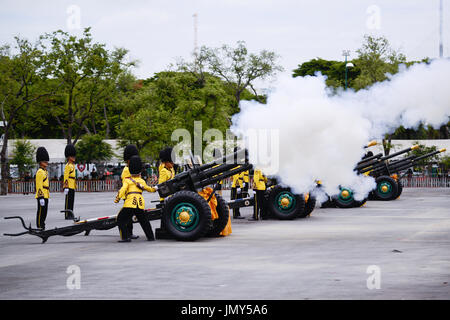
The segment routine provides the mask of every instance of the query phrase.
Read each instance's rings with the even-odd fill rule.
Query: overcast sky
[[[225,43],[233,45],[239,40],[245,40],[250,51],[256,52],[264,49],[273,50],[281,56],[280,62],[289,73],[300,63],[316,57],[328,59],[343,59],[342,52],[346,48],[355,56],[365,34],[384,35],[389,39],[393,47],[403,52],[409,60],[438,56],[439,30],[439,0],[324,0],[320,1],[284,0],[202,0],[142,1],[138,0],[118,1],[41,0],[37,1],[13,0],[0,0],[0,44],[11,43],[16,34],[34,41],[41,34],[61,29],[77,34],[84,28],[90,26],[95,40],[106,44],[110,47],[123,47],[129,49],[131,58],[138,59],[140,63],[134,74],[144,79],[165,68],[178,57],[189,58],[194,48],[194,13],[198,13],[198,44],[215,47]],[[444,56],[449,56],[450,36],[450,1],[444,0]]]

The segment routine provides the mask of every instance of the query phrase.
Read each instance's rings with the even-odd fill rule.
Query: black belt
[[[45,186],[43,186],[43,188],[49,190],[49,187]]]
[[[142,194],[142,192],[128,192],[130,193],[126,193],[129,194]]]
[[[75,180],[77,178],[73,177],[69,177],[69,179],[74,179]]]

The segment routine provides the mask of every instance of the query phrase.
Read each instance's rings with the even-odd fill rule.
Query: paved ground
[[[368,202],[365,207],[354,209],[316,209],[310,218],[292,221],[233,221],[233,235],[224,238],[206,239],[189,243],[166,240],[147,242],[139,225],[135,225],[135,231],[141,238],[129,244],[118,243],[118,230],[93,231],[91,236],[51,237],[46,244],[40,244],[40,239],[28,235],[16,238],[0,236],[0,299],[271,299],[450,299],[450,190],[406,189],[400,199],[392,202]],[[83,217],[95,217],[113,214],[121,207],[113,203],[114,193],[77,193],[75,203],[77,214]],[[21,215],[34,225],[36,202],[32,195],[10,195],[0,198],[0,217]],[[63,206],[63,194],[52,195],[47,223],[48,227],[67,225],[58,210]],[[0,233],[21,231],[17,222],[0,219]],[[70,265],[80,269],[80,289],[69,289],[66,283],[75,284]],[[146,195],[147,208],[155,195]],[[372,286],[379,284],[380,289],[368,289],[367,279]],[[241,212],[249,218],[251,211],[247,208]]]

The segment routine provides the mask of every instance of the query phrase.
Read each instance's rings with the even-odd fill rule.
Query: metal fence
[[[450,188],[450,177],[429,177],[425,176],[421,177],[414,176],[412,177],[404,177],[400,180],[405,188]],[[77,192],[114,192],[119,190],[122,184],[120,180],[79,180],[77,183]],[[34,182],[10,181],[8,185],[8,193],[24,193],[22,194],[31,193],[35,193],[35,186]],[[63,192],[63,185],[61,181],[50,181],[50,192]],[[225,191],[231,188],[231,179],[224,179],[222,186]],[[148,184],[153,185],[157,184],[157,178],[154,176],[148,179]]]
[[[445,176],[443,177],[416,176],[411,177],[404,177],[400,180],[405,188],[450,188],[450,178]]]

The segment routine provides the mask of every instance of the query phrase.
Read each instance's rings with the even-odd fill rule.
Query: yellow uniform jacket
[[[254,189],[259,190],[266,190],[266,187],[267,177],[262,174],[261,170],[257,169],[254,172],[254,179],[253,183],[254,185]]]
[[[65,167],[64,174],[64,187],[67,188],[72,189],[76,189],[76,175],[75,168],[74,164],[70,163],[67,163]]]
[[[162,162],[159,167],[159,175],[158,184],[165,182],[171,179],[175,176],[175,171],[173,167],[169,169],[170,168],[166,168],[166,167]],[[160,198],[160,201],[163,201],[164,199],[165,198]]]
[[[249,182],[249,171],[247,170],[248,171],[241,172],[240,176],[242,177],[243,181],[244,182],[248,184]]]
[[[232,176],[232,188],[243,188],[243,184],[244,180],[242,173],[240,173]]]
[[[159,167],[159,175],[158,184],[162,183],[171,179],[175,176],[175,172],[173,167],[169,169],[163,164],[162,163]]]
[[[128,166],[125,166],[122,172],[121,177],[122,183],[124,183],[124,179],[131,177],[131,176]]]
[[[143,190],[150,192],[157,192],[154,188],[147,185],[143,179],[139,177],[128,177],[123,180],[123,184],[116,197],[115,201],[116,203],[120,201],[120,199],[125,199],[124,208],[134,208],[145,209],[145,203],[144,199],[142,195]]]
[[[39,168],[39,169],[36,174],[36,194],[35,198],[43,198],[48,199],[49,197],[49,186],[48,171],[43,169],[44,168]]]

